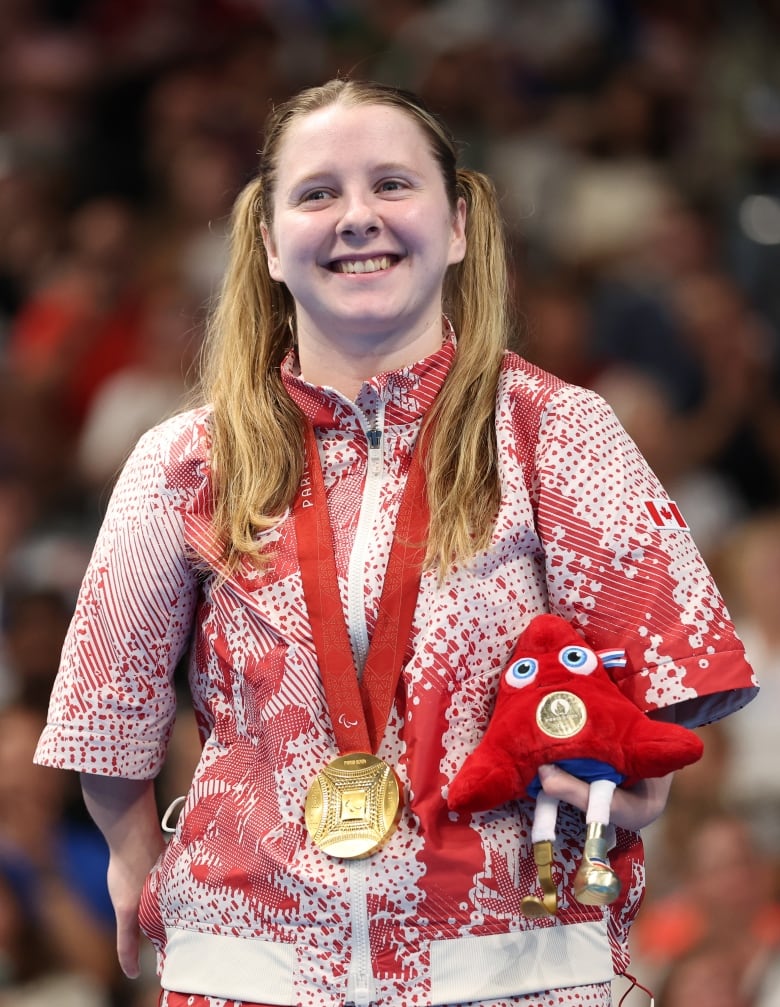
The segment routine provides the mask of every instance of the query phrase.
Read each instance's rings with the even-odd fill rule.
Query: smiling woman
[[[757,690],[722,601],[683,523],[655,523],[648,505],[666,510],[665,492],[603,400],[508,353],[507,265],[495,191],[484,175],[457,167],[457,148],[445,125],[413,96],[380,84],[335,80],[297,95],[272,112],[257,172],[233,208],[231,264],[209,330],[201,404],[144,434],[117,482],[66,641],[38,761],[81,771],[84,797],[110,848],[109,885],[116,912],[120,964],[130,976],[138,972],[138,918],[157,950],[163,1007],[272,1004],[284,1007],[362,1007],[611,1005],[611,979],[627,967],[627,935],[642,895],[641,829],[663,811],[670,777],[618,788],[609,808],[617,839],[609,860],[624,886],[609,905],[581,904],[574,895],[589,785],[559,768],[539,767],[544,794],[563,801],[555,844],[557,909],[548,919],[525,919],[520,908],[536,873],[528,800],[472,814],[447,808],[448,785],[483,736],[503,670],[523,629],[539,613],[563,614],[592,651],[625,650],[628,662],[614,677],[622,693],[643,712],[695,726],[743,706]],[[204,749],[173,834],[163,849],[153,782],[165,759],[175,708],[174,671],[185,653]]]
[[[277,185],[269,204],[269,220],[263,229],[271,278],[286,285],[296,304],[296,330],[300,367],[308,380],[338,388],[352,398],[368,377],[423,358],[440,346],[443,285],[447,267],[462,260],[465,253],[465,199],[460,196],[452,206],[431,143],[421,127],[404,112],[389,106],[334,104],[314,112],[290,126],[278,150]],[[388,136],[393,136],[393,163],[385,161]]]
[[[494,186],[484,175],[457,167],[457,147],[445,124],[408,93],[373,83],[337,80],[304,92],[278,108],[268,121],[258,174],[238,199],[234,212],[233,255],[213,325],[204,379],[204,398],[214,406],[214,455],[221,460],[214,477],[231,489],[216,494],[216,521],[225,533],[232,556],[263,553],[255,530],[274,525],[296,491],[303,469],[301,417],[283,386],[278,366],[294,345],[293,366],[308,379],[354,398],[364,380],[423,359],[452,325],[459,349],[442,388],[423,420],[431,429],[427,485],[432,510],[426,557],[444,569],[455,555],[468,555],[488,541],[500,494],[495,463],[495,392],[509,335],[504,237]],[[386,252],[390,276],[360,273],[359,262]],[[469,406],[469,425],[462,424],[464,404]],[[348,279],[337,272],[355,266]],[[389,226],[397,218],[399,234]]]

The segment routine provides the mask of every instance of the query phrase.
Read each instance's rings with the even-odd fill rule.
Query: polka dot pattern
[[[618,684],[639,707],[652,710],[683,702],[693,724],[703,700],[708,719],[743,703],[751,692],[751,675],[716,588],[686,533],[651,528],[643,502],[664,493],[605,404],[508,354],[500,382],[497,417],[502,499],[490,547],[468,563],[453,565],[442,583],[432,571],[423,575],[406,664],[379,754],[397,769],[406,800],[399,826],[383,850],[358,868],[323,855],[307,838],[303,802],[314,775],[336,755],[298,570],[294,522],[288,513],[265,535],[276,556],[273,568],[259,573],[247,563],[225,581],[218,579],[219,550],[209,518],[207,409],[172,418],[142,438],[118,482],[82,588],[37,758],[48,765],[124,777],[152,778],[162,766],[174,713],[173,669],[192,641],[189,680],[205,747],[174,835],[147,882],[141,905],[141,923],[157,949],[160,968],[175,964],[170,932],[193,934],[207,950],[210,939],[252,941],[259,959],[242,981],[245,1007],[269,994],[263,947],[290,948],[292,1001],[302,1007],[338,1007],[346,1001],[360,921],[365,927],[376,1007],[421,1007],[431,1001],[431,942],[515,934],[552,924],[522,918],[519,901],[538,886],[531,850],[528,801],[472,816],[450,814],[445,803],[448,782],[480,740],[492,710],[498,678],[516,637],[534,614],[549,609],[573,620],[596,649],[627,646],[631,661]],[[455,348],[451,342],[421,364],[368,381],[355,404],[282,371],[289,392],[316,428],[335,543],[339,589],[355,648],[373,630],[399,502],[420,424],[449,368]],[[579,905],[571,888],[582,848],[583,816],[562,805],[555,854],[560,907],[554,926],[603,923],[616,973],[628,966],[626,940],[645,882],[639,838],[621,831],[611,860],[622,881],[622,896],[607,910]],[[491,1001],[493,1005],[609,1004],[607,986]],[[367,451],[365,429],[380,423],[383,434],[383,472],[370,513],[364,510]],[[202,988],[163,1002],[169,1007],[235,1007],[232,989]]]
[[[561,1007],[561,1005],[591,1005],[591,1007],[612,1007],[613,1001],[609,984],[574,987],[531,995],[479,1002],[472,1001],[450,1007]],[[159,1007],[274,1007],[274,1005],[228,1000],[207,996],[188,995],[173,992],[163,991],[160,998]]]

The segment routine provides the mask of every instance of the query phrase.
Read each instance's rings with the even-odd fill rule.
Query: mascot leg
[[[537,919],[554,915],[557,910],[557,889],[552,877],[553,845],[556,833],[558,800],[540,791],[536,803],[532,828],[532,838],[534,858],[543,895],[541,899],[536,896],[527,896],[522,899],[521,910],[526,918]]]
[[[614,782],[607,780],[596,780],[591,783],[586,819],[587,831],[583,859],[574,881],[574,894],[579,902],[586,905],[606,905],[615,900],[620,890],[620,882],[609,863],[607,853],[607,829],[609,821],[612,796],[616,786]]]

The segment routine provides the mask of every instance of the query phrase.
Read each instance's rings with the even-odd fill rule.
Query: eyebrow
[[[415,177],[419,177],[419,172],[403,162],[382,162],[382,163],[372,166],[371,171],[380,174],[391,173],[404,173]],[[320,172],[313,172],[299,179],[295,180],[293,184],[290,188],[291,191],[302,186],[321,183],[334,173],[329,170],[324,170]]]
[[[401,171],[417,175],[419,173],[410,166],[402,162],[384,162],[374,167],[381,172],[390,172]]]

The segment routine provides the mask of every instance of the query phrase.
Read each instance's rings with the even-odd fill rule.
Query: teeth
[[[344,273],[370,273],[383,270],[389,268],[393,261],[390,256],[383,256],[362,260],[344,260],[334,263],[334,271]]]

